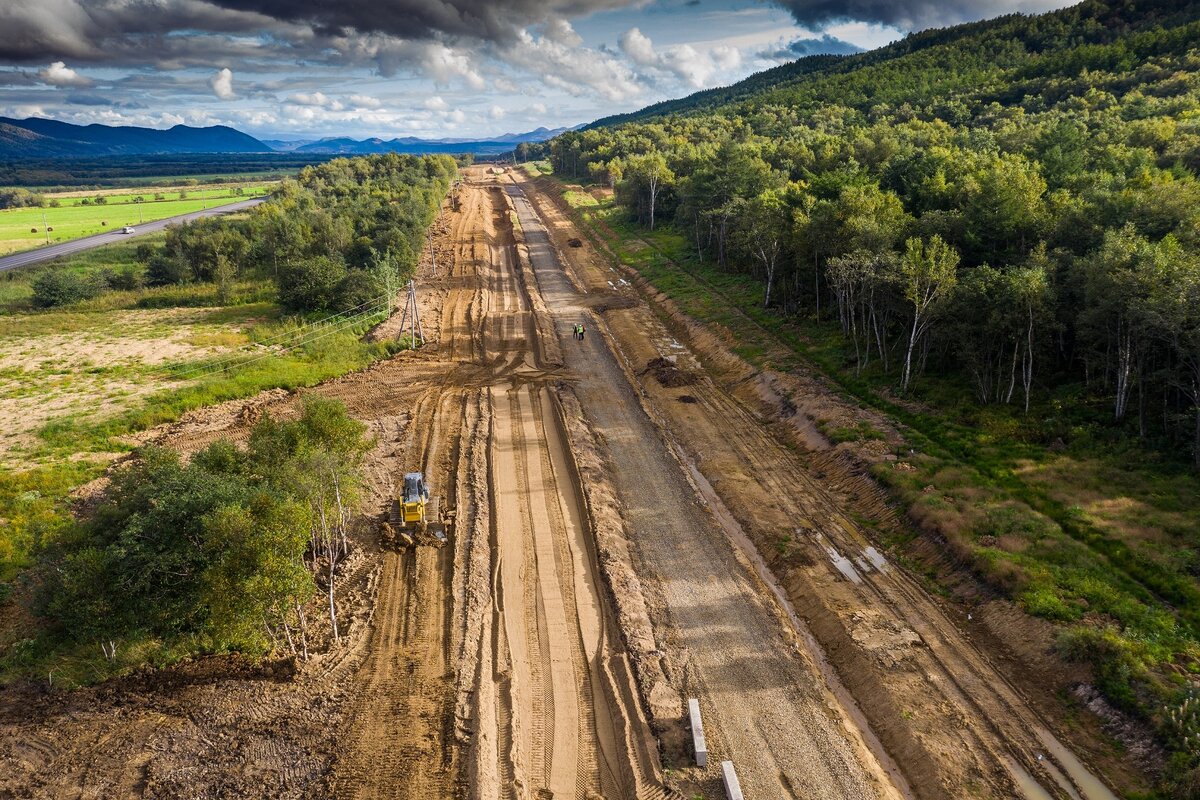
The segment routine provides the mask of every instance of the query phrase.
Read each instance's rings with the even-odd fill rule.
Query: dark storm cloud
[[[0,61],[32,63],[56,59],[96,63],[151,63],[168,67],[213,65],[214,58],[226,61],[286,56],[319,59],[332,41],[354,34],[376,34],[407,40],[467,38],[502,43],[511,42],[522,27],[549,19],[626,6],[636,0],[3,0],[0,4]],[[245,41],[244,37],[264,38],[266,43]]]
[[[176,31],[190,31],[214,34],[237,34],[270,27],[272,20],[263,16],[221,8],[200,0],[8,0],[0,6],[0,60],[15,62],[33,62],[64,58],[81,61],[121,61],[131,57],[152,62],[186,44],[187,36],[170,36]]]
[[[1052,0],[774,0],[778,5],[790,12],[800,25],[820,30],[828,25],[853,21],[876,23],[907,31],[946,26],[1016,12],[1038,12],[1061,6],[1066,4]]]
[[[348,30],[382,33],[404,38],[431,38],[439,35],[464,36],[493,41],[509,41],[520,27],[552,17],[571,16],[629,5],[631,0],[336,0],[211,0],[215,4],[225,8],[261,14],[279,20],[309,25],[320,33],[340,34]]]
[[[862,48],[827,34],[815,38],[805,38],[794,40],[780,47],[760,53],[762,57],[777,60],[791,60],[811,55],[823,54],[842,55],[848,55],[863,52]]]

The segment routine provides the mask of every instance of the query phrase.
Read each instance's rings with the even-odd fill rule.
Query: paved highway
[[[267,197],[259,197],[137,225],[133,234],[122,234],[120,228],[111,231],[15,254],[0,258],[0,272],[14,269],[46,261],[161,230],[169,225],[186,222],[206,217],[242,211],[264,202]]]

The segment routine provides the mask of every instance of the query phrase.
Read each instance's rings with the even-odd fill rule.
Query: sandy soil
[[[899,567],[874,549],[848,516],[862,505],[882,504],[866,483],[814,449],[827,445],[810,425],[773,422],[784,380],[721,382],[732,357],[695,341],[630,280],[618,282],[589,247],[559,253],[554,243],[578,235],[560,209],[532,183],[474,168],[435,227],[436,276],[427,254],[417,276],[427,345],[310,391],[342,400],[376,437],[367,461],[368,495],[346,571],[334,589],[342,642],[331,642],[320,601],[309,607],[312,658],[253,668],[233,658],[209,659],[76,692],[47,691],[45,684],[0,690],[0,797],[580,798],[721,797],[718,762],[734,760],[748,798],[1011,797],[1018,791],[1013,774],[1030,775],[1026,797],[1067,797],[1050,772],[1074,769],[1039,738],[1038,715]],[[146,437],[190,453],[223,435],[242,442],[262,414],[294,415],[302,397],[279,391],[197,412]],[[446,546],[397,546],[383,528],[402,473],[423,468],[435,495],[458,512]],[[682,701],[700,699],[711,751],[708,770],[693,767]],[[664,366],[645,372],[648,361],[669,356],[686,381]],[[568,333],[580,319],[589,327],[583,342]],[[1097,800],[1079,778],[1077,796]],[[397,335],[394,321],[375,335]]]

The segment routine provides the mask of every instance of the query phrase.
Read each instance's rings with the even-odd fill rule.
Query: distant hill
[[[54,120],[35,118],[20,120],[0,117],[0,158],[92,157],[114,155],[126,155],[204,153],[268,153],[272,149],[255,138],[227,126],[197,127],[178,125],[166,130],[129,126],[109,126],[96,124],[80,126]]]
[[[515,145],[525,142],[542,142],[573,129],[569,128],[551,129],[540,127],[524,133],[508,133],[488,139],[443,138],[439,139],[424,139],[413,137],[404,137],[387,140],[376,138],[357,140],[345,137],[328,138],[296,146],[294,142],[273,142],[278,148],[297,153],[355,155],[392,152],[411,154],[431,154],[442,153],[451,154],[470,153],[478,155],[495,155],[511,151]]]

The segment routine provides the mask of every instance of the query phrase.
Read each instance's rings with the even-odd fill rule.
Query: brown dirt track
[[[368,460],[369,505],[337,596],[343,643],[316,640],[311,662],[250,667],[235,659],[209,659],[68,694],[24,686],[0,691],[0,797],[37,797],[638,798],[721,797],[717,762],[734,759],[748,798],[1016,797],[1012,769],[1036,775],[1051,797],[1069,797],[1036,754],[1046,751],[1037,714],[901,569],[877,562],[836,487],[853,481],[802,453],[813,444],[764,412],[762,384],[725,381],[730,355],[695,335],[651,294],[609,285],[607,266],[589,244],[565,251],[577,232],[553,197],[534,184],[474,168],[460,189],[460,210],[445,209],[435,233],[438,272],[425,262],[418,276],[428,346],[311,390],[343,401],[377,436]],[[378,533],[400,475],[423,468],[435,493],[459,512],[449,545],[394,548]],[[278,392],[196,413],[154,436],[189,453],[222,435],[241,440],[261,413],[294,414],[299,398]],[[682,698],[700,698],[711,754],[707,771],[691,767]],[[810,556],[802,569],[774,557],[781,533]],[[667,355],[675,357],[664,383],[636,374]],[[583,343],[567,333],[580,318],[589,326]],[[374,335],[396,335],[393,319]]]

